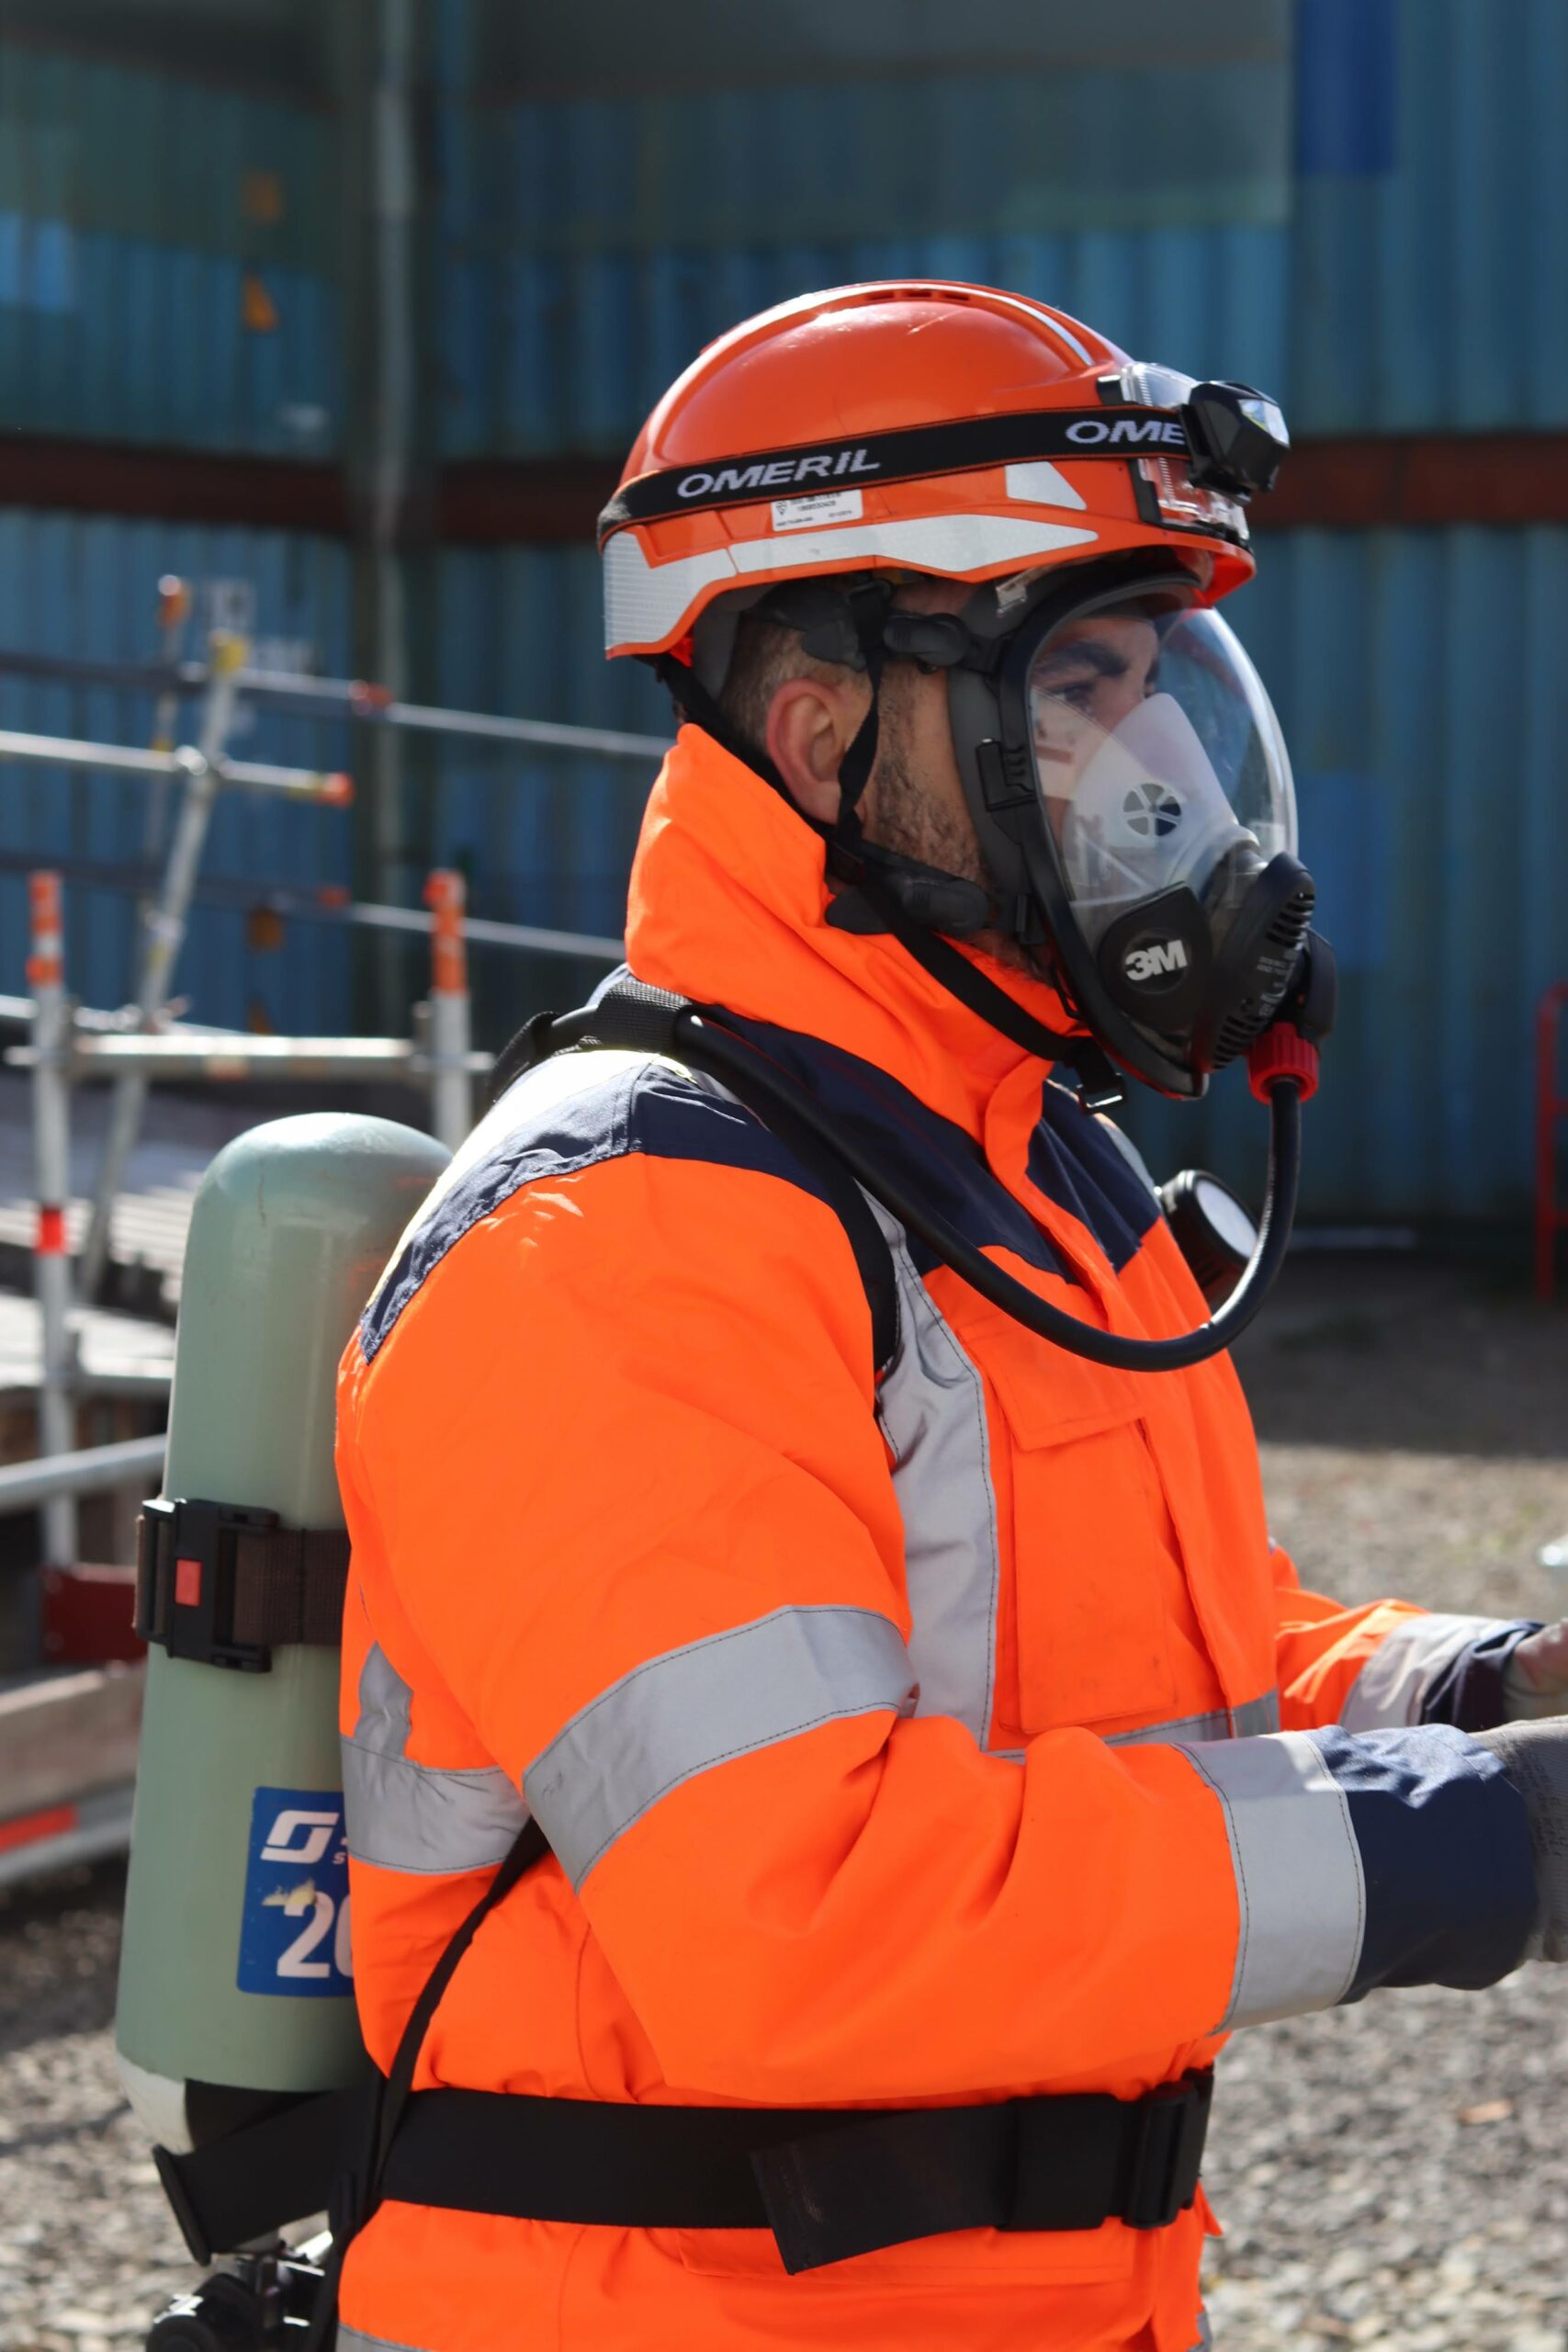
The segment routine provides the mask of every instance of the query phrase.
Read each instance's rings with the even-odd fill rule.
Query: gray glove
[[[1568,1962],[1568,1718],[1562,1715],[1543,1720],[1516,1723],[1474,1736],[1492,1751],[1525,1803],[1535,1868],[1540,1909],[1537,1928],[1526,1956],[1558,1962]]]

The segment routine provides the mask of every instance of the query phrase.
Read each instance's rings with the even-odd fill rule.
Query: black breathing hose
[[[1281,1077],[1269,1089],[1270,1140],[1265,1202],[1255,1251],[1235,1291],[1215,1316],[1188,1333],[1166,1340],[1137,1340],[1101,1329],[1041,1299],[918,1202],[890,1172],[830,1122],[806,1089],[773,1072],[762,1053],[694,1011],[682,1011],[674,1021],[679,1059],[716,1079],[765,1123],[770,1109],[782,1109],[812,1131],[843,1162],[862,1187],[983,1297],[1037,1335],[1081,1357],[1120,1370],[1152,1373],[1180,1370],[1203,1363],[1230,1346],[1259,1311],[1282,1266],[1295,1213],[1300,1172],[1301,1101],[1297,1080]]]

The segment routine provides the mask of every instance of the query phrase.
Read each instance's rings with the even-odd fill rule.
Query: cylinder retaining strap
[[[287,1527],[276,1513],[193,1498],[160,1499],[145,1503],[139,1520],[134,1629],[140,1637],[183,1659],[251,1672],[268,1671],[273,1645],[296,1645],[335,1648],[340,1644],[350,1544],[345,1530]]]

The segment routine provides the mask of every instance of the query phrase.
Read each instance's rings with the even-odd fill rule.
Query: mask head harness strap
[[[892,612],[895,584],[884,576],[841,585],[828,579],[783,582],[749,608],[758,618],[795,632],[807,655],[866,675],[872,688],[868,709],[840,765],[840,813],[830,826],[805,818],[768,754],[741,738],[695,668],[671,651],[654,657],[654,671],[684,714],[780,794],[825,839],[828,872],[843,886],[828,918],[838,928],[890,933],[941,987],[1024,1051],[1075,1070],[1089,1108],[1106,1108],[1124,1099],[1124,1086],[1104,1052],[1091,1038],[1050,1030],[972,965],[940,932],[964,937],[986,927],[993,910],[982,888],[880,850],[863,839],[858,809],[874,764],[880,738],[879,691],[888,659],[912,660],[924,670],[951,667],[967,657],[995,662],[955,615],[902,615]]]

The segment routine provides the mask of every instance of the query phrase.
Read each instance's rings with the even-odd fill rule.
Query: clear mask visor
[[[1036,784],[1078,929],[1092,950],[1111,923],[1146,901],[1183,886],[1200,901],[1217,947],[1250,879],[1280,854],[1296,852],[1296,818],[1291,770],[1280,730],[1256,671],[1228,626],[1211,610],[1159,610],[1157,599],[1133,596],[1066,622],[1042,641],[1030,664],[1026,687]]]

